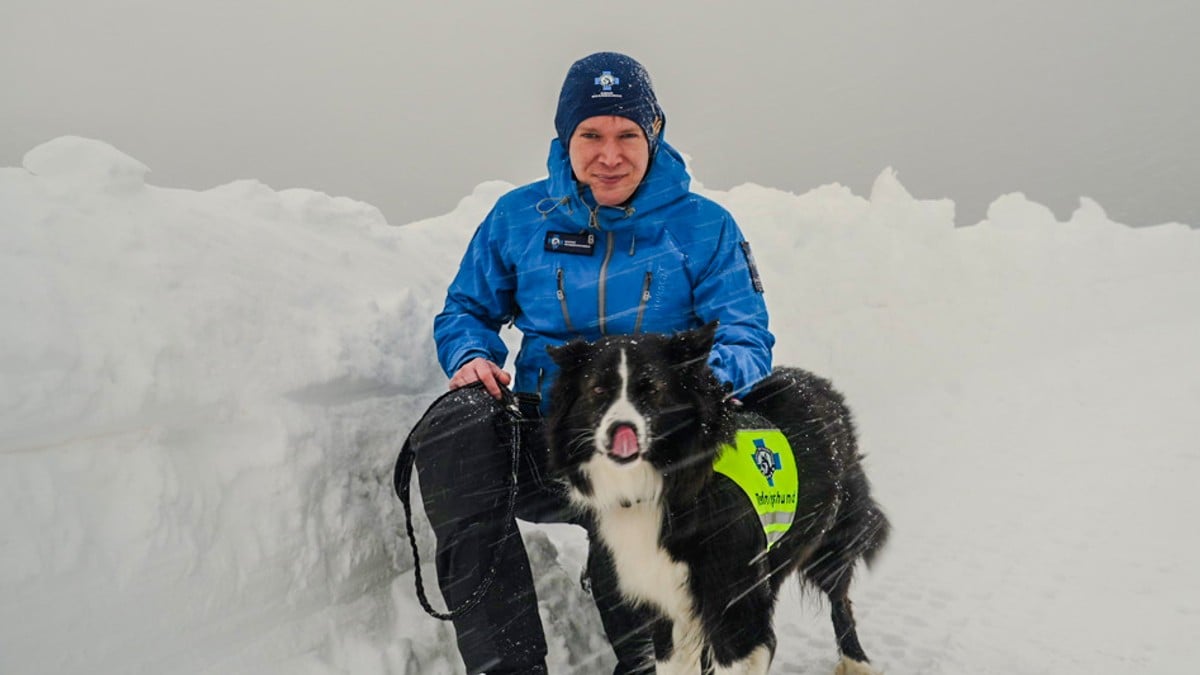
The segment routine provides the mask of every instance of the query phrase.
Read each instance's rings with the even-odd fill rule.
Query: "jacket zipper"
[[[598,305],[599,327],[601,335],[606,335],[606,290],[607,268],[613,253],[614,245],[614,233],[610,231],[606,233],[606,253],[600,269],[598,293]]]
[[[572,332],[575,332],[569,313],[564,288],[564,273],[561,267],[557,269],[557,287],[556,296],[559,300],[562,313],[568,330]]]
[[[647,271],[645,275],[633,333],[639,333],[640,331],[646,307],[651,296],[650,291],[652,279],[652,272]]]
[[[601,335],[606,335],[606,295],[607,269],[614,250],[614,234],[611,230],[606,235],[606,253],[599,272],[598,297],[598,324]],[[600,205],[589,211],[589,227],[601,232],[598,220]],[[631,207],[625,207],[625,218],[631,217],[635,209]],[[560,270],[560,294],[562,287]],[[632,244],[630,254],[633,254]]]

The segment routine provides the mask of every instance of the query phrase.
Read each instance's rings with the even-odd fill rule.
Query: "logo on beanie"
[[[592,98],[611,97],[622,97],[622,95],[612,91],[613,87],[620,84],[620,78],[615,75],[610,71],[604,70],[599,76],[594,78],[594,84],[601,87],[601,92],[593,95]]]
[[[595,78],[594,83],[596,85],[602,86],[604,91],[610,91],[614,85],[620,84],[620,78],[612,74],[612,71],[603,71],[601,75]]]

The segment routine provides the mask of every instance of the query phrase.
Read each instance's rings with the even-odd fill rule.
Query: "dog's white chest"
[[[657,504],[641,503],[630,507],[609,509],[599,516],[598,531],[612,554],[622,593],[631,600],[653,604],[670,617],[679,620],[692,614],[691,596],[688,590],[689,576],[687,566],[673,560],[658,544],[661,521],[661,511]]]

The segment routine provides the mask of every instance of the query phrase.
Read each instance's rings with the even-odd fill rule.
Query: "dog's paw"
[[[834,675],[882,675],[882,672],[874,668],[868,663],[857,661],[843,656],[834,670]]]

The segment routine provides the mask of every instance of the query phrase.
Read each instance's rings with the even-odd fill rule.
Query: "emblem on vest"
[[[754,439],[755,452],[754,459],[759,470],[766,479],[770,487],[775,487],[774,478],[775,471],[782,468],[780,455],[774,452],[766,446],[764,439]]]

